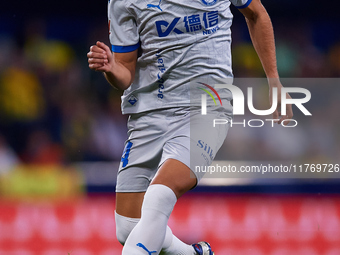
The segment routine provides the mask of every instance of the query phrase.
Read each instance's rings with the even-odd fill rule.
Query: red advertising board
[[[340,196],[299,195],[277,195],[273,196],[261,195],[199,194],[197,193],[185,196],[179,200],[169,221],[169,225],[177,236],[189,243],[205,240],[210,242],[217,255],[291,255],[340,255]],[[113,197],[91,197],[64,202],[46,202],[42,203],[14,202],[0,202],[0,255],[55,255],[59,254],[72,255],[103,255],[120,254],[121,246],[115,238],[114,201]]]

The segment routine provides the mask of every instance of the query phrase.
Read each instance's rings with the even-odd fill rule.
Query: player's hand
[[[90,69],[97,71],[105,72],[109,72],[112,70],[114,62],[113,56],[110,49],[107,45],[103,43],[98,41],[96,44],[90,47],[90,51],[87,54],[89,66]]]
[[[293,116],[292,105],[288,104],[286,106],[286,115],[281,116],[282,109],[281,108],[281,88],[283,87],[279,80],[280,79],[269,79],[269,93],[270,103],[272,106],[273,92],[273,88],[277,88],[277,105],[276,109],[273,114],[273,119],[277,119],[278,120],[273,122],[280,124],[284,121],[284,125],[288,125],[290,121],[285,121],[285,120],[290,119],[292,119]],[[290,95],[287,93],[286,92],[286,97],[287,99],[291,99]]]

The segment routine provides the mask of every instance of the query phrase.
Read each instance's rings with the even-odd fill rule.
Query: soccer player
[[[111,85],[124,91],[122,98],[122,113],[130,115],[128,122],[128,136],[117,176],[115,218],[116,222],[117,238],[124,246],[122,254],[127,255],[149,254],[212,255],[212,249],[206,241],[191,245],[186,244],[173,235],[171,230],[167,225],[169,217],[178,198],[197,185],[203,174],[195,172],[190,162],[190,156],[201,165],[209,165],[226,137],[229,125],[218,128],[203,127],[208,139],[198,140],[190,134],[190,130],[197,131],[202,124],[199,103],[195,104],[195,96],[190,89],[190,81],[197,80],[197,84],[214,91],[214,81],[233,77],[231,66],[231,33],[232,15],[229,8],[231,3],[239,9],[245,16],[253,44],[258,54],[269,82],[270,91],[275,88],[281,89],[276,63],[273,31],[270,19],[260,0],[196,0],[192,1],[170,0],[109,0],[108,9],[111,49],[101,41],[90,47],[88,55],[89,68],[102,72]],[[222,104],[208,108],[211,118],[231,118],[232,108],[230,101],[232,96],[229,90],[218,91]],[[275,110],[274,117],[279,123],[292,117],[292,109],[288,105],[287,116],[279,116],[279,111]],[[277,99],[280,105],[280,92]],[[197,231],[205,226],[198,226]]]

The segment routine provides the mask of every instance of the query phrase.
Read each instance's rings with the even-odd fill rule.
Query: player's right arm
[[[134,80],[137,58],[138,50],[127,52],[122,53],[112,52],[108,46],[101,42],[97,42],[96,45],[91,46],[89,51],[87,55],[90,69],[103,72],[108,82],[113,86],[120,89],[124,90],[128,88]]]

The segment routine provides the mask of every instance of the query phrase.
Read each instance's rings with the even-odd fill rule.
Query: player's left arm
[[[245,16],[249,31],[252,42],[261,62],[269,83],[270,89],[270,100],[272,99],[271,92],[272,92],[272,88],[276,87],[278,90],[278,106],[276,111],[274,112],[273,117],[275,119],[279,119],[278,123],[280,124],[283,120],[287,119],[291,119],[293,117],[293,113],[291,105],[287,105],[287,115],[279,117],[280,112],[281,98],[281,88],[282,86],[279,80],[279,76],[277,68],[277,63],[276,56],[274,35],[273,28],[270,18],[266,10],[262,4],[260,0],[254,0],[245,8],[239,9],[241,13]],[[290,98],[289,93],[285,97]]]

